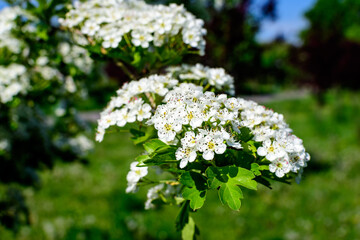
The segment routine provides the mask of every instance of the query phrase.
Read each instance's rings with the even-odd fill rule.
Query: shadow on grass
[[[334,165],[318,157],[316,153],[310,152],[311,158],[310,162],[308,162],[308,166],[306,168],[304,172],[304,175],[314,175],[319,173],[331,171],[333,169]]]

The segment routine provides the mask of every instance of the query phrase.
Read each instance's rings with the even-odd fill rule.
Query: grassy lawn
[[[355,239],[360,236],[360,142],[360,93],[338,93],[332,92],[327,95],[327,105],[319,107],[313,97],[300,100],[274,102],[266,105],[276,111],[284,114],[287,121],[294,130],[295,134],[304,140],[304,145],[311,154],[312,159],[300,185],[295,184],[289,185],[274,183],[272,191],[262,186],[257,192],[251,191],[244,192],[245,198],[239,212],[233,212],[227,207],[221,205],[215,192],[208,195],[204,207],[192,215],[201,230],[201,239]],[[43,185],[40,190],[27,189],[26,193],[32,214],[32,227],[23,227],[16,236],[0,227],[0,239],[36,240],[41,239],[162,239],[180,239],[179,234],[175,231],[174,222],[178,209],[174,207],[167,207],[153,211],[145,211],[143,206],[146,196],[146,190],[130,195],[125,194],[126,176],[131,161],[142,151],[134,146],[125,133],[108,134],[103,143],[97,144],[88,165],[74,164],[58,164],[54,170],[42,173]]]

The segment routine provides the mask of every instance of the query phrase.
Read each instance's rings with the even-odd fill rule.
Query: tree
[[[168,3],[172,2],[180,4],[184,4],[186,8],[197,16],[205,20],[206,29],[208,30],[206,38],[206,58],[195,58],[191,57],[191,62],[199,62],[214,67],[224,67],[230,74],[234,76],[237,93],[248,93],[258,90],[248,87],[248,82],[262,82],[263,78],[259,77],[260,73],[265,70],[262,67],[261,61],[263,50],[261,46],[255,39],[256,35],[260,29],[262,21],[266,19],[276,20],[276,0],[268,0],[264,1],[260,4],[252,0],[209,1],[188,1],[167,0],[163,1],[147,1],[154,2]]]
[[[360,0],[318,0],[312,9],[307,12],[305,16],[309,22],[309,27],[302,32],[303,46],[299,49],[297,62],[308,75],[302,80],[309,82],[314,85],[319,93],[323,92],[327,89],[333,87],[343,87],[357,90],[360,86],[359,75],[360,77],[360,69],[358,65],[358,57],[360,53]]]

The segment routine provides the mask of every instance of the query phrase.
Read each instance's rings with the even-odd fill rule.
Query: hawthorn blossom
[[[284,120],[284,116],[254,102],[239,98],[229,97],[225,94],[216,95],[214,92],[204,91],[204,87],[193,84],[200,82],[188,83],[179,72],[182,67],[173,67],[166,77],[156,75],[126,84],[118,92],[119,96],[115,97],[100,116],[97,139],[102,140],[105,129],[112,125],[124,126],[127,122],[142,121],[150,127],[154,127],[159,139],[165,143],[176,147],[175,158],[179,163],[179,168],[183,169],[190,163],[203,159],[209,161],[215,160],[216,155],[224,154],[229,148],[243,151],[243,144],[252,144],[257,150],[253,152],[256,158],[260,159],[264,158],[269,161],[269,170],[277,176],[282,177],[289,172],[300,173],[310,159],[310,155],[306,152],[301,139],[295,136]],[[154,108],[147,98],[156,96],[161,100]],[[206,75],[200,67],[196,67],[198,76],[204,77]],[[132,116],[131,120],[125,118],[120,114],[127,114]],[[150,86],[157,85],[156,89],[163,89],[159,92]],[[147,112],[144,116],[141,112]]]
[[[128,173],[126,178],[128,182],[128,186],[126,189],[126,191],[127,193],[132,192],[136,192],[137,188],[137,184],[140,180],[141,178],[145,177],[148,173],[148,167],[137,167],[138,162],[132,162],[130,166],[130,170]]]
[[[127,44],[131,43],[136,46],[146,49],[152,46],[160,47],[167,44],[173,37],[177,37],[177,41],[181,41],[188,46],[199,50],[200,54],[204,54],[205,44],[204,36],[206,33],[203,20],[197,19],[181,5],[171,4],[169,6],[159,5],[151,5],[142,0],[132,1],[115,1],[91,0],[80,3],[74,4],[64,18],[58,19],[61,25],[70,29],[76,30],[75,34],[80,32],[88,38],[84,45],[91,45],[95,41],[100,42],[101,46],[107,49],[112,48],[117,48],[121,44]],[[128,43],[126,38],[131,38]],[[179,38],[176,36],[181,35]]]

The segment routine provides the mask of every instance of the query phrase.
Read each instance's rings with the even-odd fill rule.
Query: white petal
[[[270,153],[266,155],[266,158],[270,161],[274,161],[276,159],[276,155],[274,153]]]
[[[214,152],[212,151],[207,151],[203,153],[203,158],[206,160],[212,160],[214,157]]]
[[[191,162],[195,161],[195,160],[197,156],[196,151],[192,151],[190,154],[189,158],[189,162]]]
[[[259,147],[257,150],[258,155],[261,156],[266,156],[267,152],[267,150],[263,147]]]
[[[188,160],[186,159],[182,159],[180,163],[180,168],[182,168],[186,167],[186,166],[188,162]]]
[[[283,171],[280,169],[278,169],[275,174],[276,174],[277,177],[281,178],[285,175]]]
[[[226,144],[223,143],[219,145],[215,148],[215,152],[218,154],[223,154],[226,150]]]
[[[269,171],[274,173],[276,170],[276,166],[274,164],[270,164],[269,167]]]

